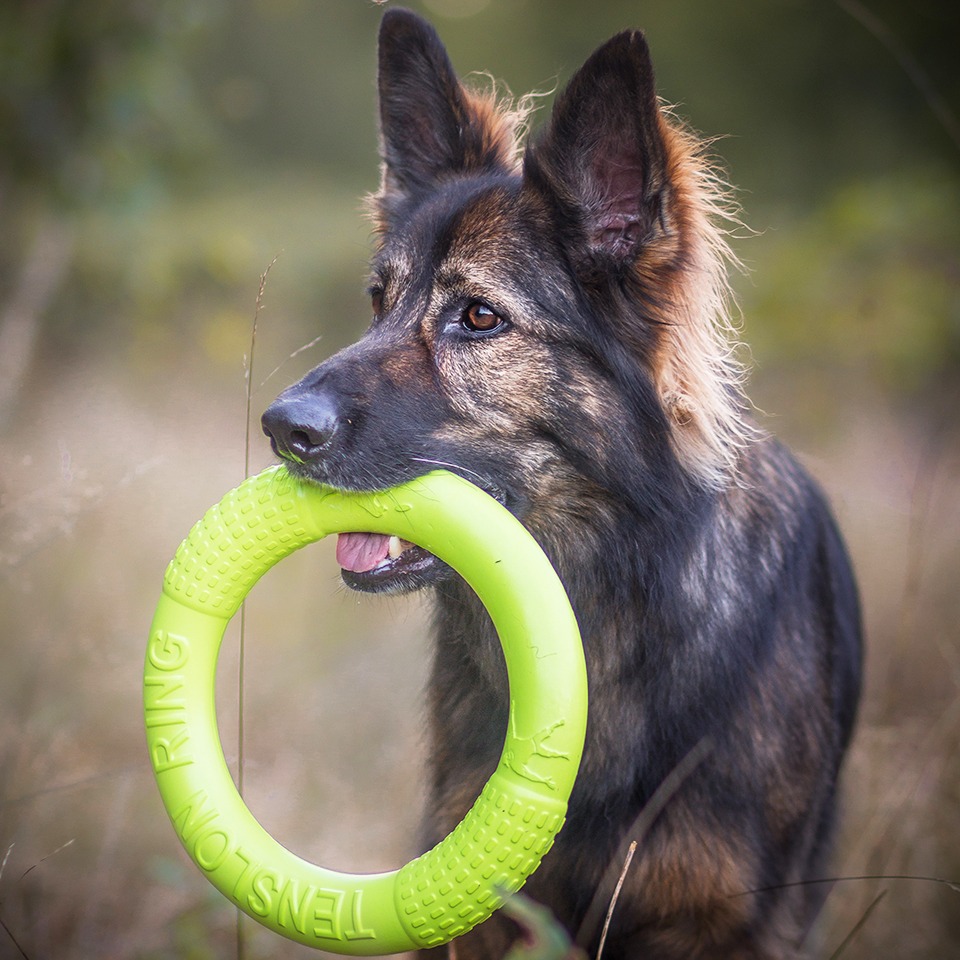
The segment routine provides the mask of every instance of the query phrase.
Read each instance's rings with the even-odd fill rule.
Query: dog
[[[604,940],[605,960],[795,957],[818,907],[818,889],[831,847],[841,764],[854,725],[862,669],[858,591],[844,545],[823,493],[788,451],[755,425],[745,395],[727,276],[731,260],[725,240],[729,194],[697,138],[660,104],[644,34],[623,31],[594,52],[557,97],[544,127],[522,148],[523,110],[461,84],[433,27],[411,12],[393,8],[381,19],[378,74],[382,181],[371,202],[375,230],[369,331],[282,393],[261,418],[274,450],[300,479],[349,490],[380,490],[444,466],[474,482],[502,502],[539,541],[567,589],[584,638],[590,701],[586,747],[565,826],[525,890],[553,912],[591,957],[596,954],[604,912],[631,841],[638,841]],[[361,531],[340,535],[336,553],[347,586],[365,592],[433,591],[435,648],[428,688],[430,756],[424,843],[431,846],[457,825],[497,765],[509,716],[505,669],[494,629],[481,603],[455,572],[419,546]],[[424,956],[502,958],[517,932],[497,913],[466,935]]]

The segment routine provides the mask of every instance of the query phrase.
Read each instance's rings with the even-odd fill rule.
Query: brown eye
[[[375,316],[380,316],[383,308],[383,291],[375,288],[370,291],[372,309]]]
[[[503,325],[503,319],[491,309],[482,303],[473,303],[463,313],[461,322],[465,328],[472,332],[481,333],[491,333]]]

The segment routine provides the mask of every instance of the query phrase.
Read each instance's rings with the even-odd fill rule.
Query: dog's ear
[[[515,149],[511,130],[497,115],[492,101],[468,91],[458,81],[445,49],[434,29],[423,19],[409,11],[397,8],[389,10],[382,19],[379,37],[379,76],[380,124],[383,180],[377,201],[388,208],[393,201],[421,192],[456,174],[498,169],[509,166]]]
[[[589,258],[604,265],[622,268],[634,262],[639,252],[665,229],[669,199],[663,122],[657,100],[652,65],[644,35],[638,31],[626,31],[612,38],[589,58],[556,100],[549,124],[524,158],[527,177],[558,206],[563,217],[578,226],[583,233],[576,240],[586,246]]]

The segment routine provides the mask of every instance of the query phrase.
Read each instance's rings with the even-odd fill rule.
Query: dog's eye
[[[475,333],[491,333],[503,326],[504,322],[500,316],[484,304],[480,303],[473,303],[462,313],[461,324],[468,330]]]
[[[376,288],[371,288],[370,293],[373,314],[378,317],[381,315],[383,308],[383,302],[384,294],[382,289]]]

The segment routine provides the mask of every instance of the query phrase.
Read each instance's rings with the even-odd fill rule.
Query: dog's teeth
[[[395,560],[404,552],[405,544],[399,537],[394,535],[390,537],[388,545],[388,554],[390,558]]]

